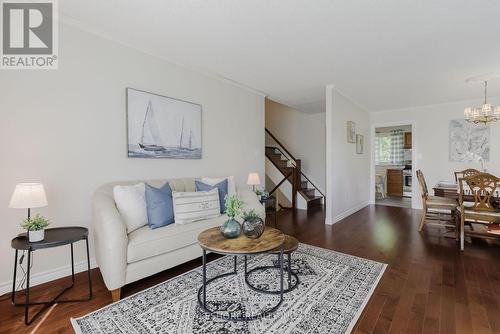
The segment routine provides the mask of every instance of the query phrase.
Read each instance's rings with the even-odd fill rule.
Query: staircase
[[[292,207],[296,209],[296,197],[298,193],[307,202],[307,210],[317,207],[322,206],[324,199],[324,195],[310,180],[301,170],[301,160],[295,158],[275,137],[268,129],[265,129],[266,133],[266,140],[265,155],[284,177],[270,192],[270,195],[279,188],[283,182],[288,181],[292,186]]]

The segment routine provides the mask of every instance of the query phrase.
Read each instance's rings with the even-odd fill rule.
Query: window
[[[394,130],[387,133],[377,133],[375,140],[375,161],[376,165],[402,165],[404,160],[404,154],[403,131],[401,130]]]
[[[377,135],[375,142],[375,156],[376,164],[378,165],[391,164],[391,159],[390,155],[391,149],[391,139],[390,135],[382,136]]]

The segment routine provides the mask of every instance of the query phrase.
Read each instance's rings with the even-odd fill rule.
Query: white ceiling
[[[324,111],[325,84],[333,84],[342,92],[370,111],[395,109],[479,98],[482,94],[481,86],[464,83],[467,77],[500,71],[500,1],[488,0],[218,0],[105,0],[65,0],[59,2],[64,19],[83,28],[154,55],[203,71],[224,77],[267,94],[270,98],[304,111]],[[500,96],[500,80],[490,83],[491,96]]]

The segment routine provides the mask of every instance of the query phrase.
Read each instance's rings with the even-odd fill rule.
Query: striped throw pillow
[[[183,224],[220,216],[220,206],[218,189],[216,188],[209,191],[187,192],[172,192],[175,223],[178,224]]]

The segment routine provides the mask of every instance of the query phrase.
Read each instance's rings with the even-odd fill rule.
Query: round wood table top
[[[266,227],[260,238],[255,239],[251,239],[242,234],[238,238],[228,239],[221,234],[219,227],[214,227],[201,232],[198,236],[198,243],[203,249],[222,254],[253,254],[267,252],[281,246],[285,240],[285,234],[275,228]]]
[[[283,247],[284,247],[284,249],[283,253],[287,254],[295,251],[296,250],[297,250],[299,244],[298,240],[294,237],[289,235],[285,235],[285,239]],[[280,248],[277,248],[271,251],[270,252],[270,253],[274,253],[276,254],[280,252]]]

